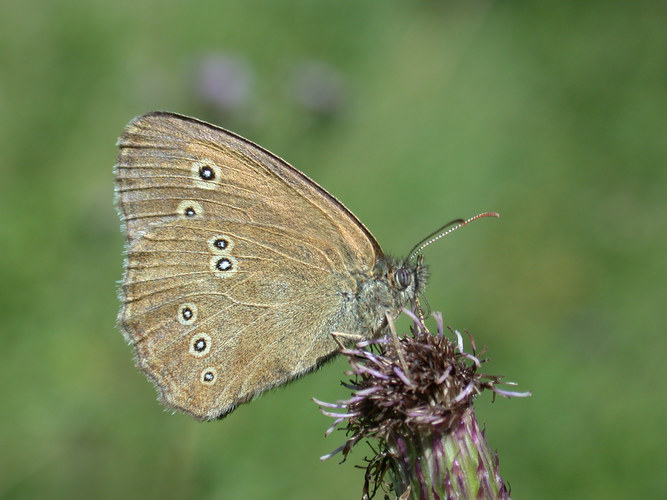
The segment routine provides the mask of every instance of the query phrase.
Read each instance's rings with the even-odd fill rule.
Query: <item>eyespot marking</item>
[[[194,162],[192,165],[192,170],[197,187],[208,189],[214,189],[221,178],[221,170],[219,166],[215,164],[212,160],[206,159]]]
[[[210,351],[212,342],[211,338],[208,334],[204,333],[197,333],[191,338],[189,352],[192,355],[196,357],[203,357],[207,355]]]
[[[178,216],[183,219],[190,219],[199,217],[202,215],[203,211],[201,206],[198,202],[190,200],[184,200],[178,205],[177,212]]]
[[[221,234],[214,236],[208,240],[208,248],[212,251],[217,254],[228,254],[234,245],[233,241],[226,235]]]
[[[238,267],[237,264],[237,259],[231,256],[227,255],[222,256],[216,255],[211,258],[210,263],[210,268],[217,276],[222,278],[230,276],[236,272]]]
[[[186,326],[194,324],[197,318],[198,312],[197,306],[192,303],[187,303],[181,305],[178,312],[178,320],[181,324]]]
[[[212,367],[207,367],[202,370],[200,377],[201,383],[205,385],[213,385],[217,380],[217,370]]]

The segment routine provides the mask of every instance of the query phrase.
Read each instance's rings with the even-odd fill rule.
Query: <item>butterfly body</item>
[[[369,231],[336,199],[297,170],[259,146],[215,126],[187,117],[160,112],[144,115],[130,122],[119,140],[120,152],[116,168],[117,202],[127,237],[125,276],[119,293],[123,304],[118,322],[128,341],[134,346],[137,365],[155,384],[165,405],[204,420],[219,418],[264,391],[310,372],[338,351],[332,332],[369,339],[380,334],[386,322],[385,313],[394,314],[425,287],[426,275],[420,260],[410,263],[387,258]]]

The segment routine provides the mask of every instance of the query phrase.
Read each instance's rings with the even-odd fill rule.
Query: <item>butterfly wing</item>
[[[197,120],[169,113],[149,113],[130,122],[119,140],[120,152],[116,168],[117,202],[127,235],[126,271],[120,294],[123,304],[118,321],[128,341],[134,344],[137,364],[153,381],[166,405],[205,420],[225,415],[241,403],[271,387],[280,385],[313,369],[337,350],[330,334],[350,308],[349,297],[355,293],[358,276],[368,276],[382,253],[371,233],[342,204],[300,172],[262,148],[234,134]]]

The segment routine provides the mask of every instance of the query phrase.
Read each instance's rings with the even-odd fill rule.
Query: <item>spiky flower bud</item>
[[[441,315],[434,314],[437,324],[437,334],[430,333],[422,320],[410,311],[404,310],[415,321],[411,335],[398,338],[390,325],[393,335],[359,343],[352,348],[342,348],[341,352],[347,356],[352,369],[348,374],[354,377],[344,385],[354,391],[349,399],[333,404],[316,401],[320,406],[322,413],[335,419],[327,435],[342,423],[348,437],[343,445],[321,459],[326,459],[340,452],[346,457],[354,445],[365,438],[375,440],[377,453],[368,461],[362,498],[372,498],[379,489],[391,490],[402,499],[509,499],[509,492],[498,472],[498,459],[487,444],[484,433],[478,428],[472,404],[477,395],[486,389],[506,397],[531,395],[498,389],[501,377],[478,372],[484,361],[479,359],[471,336],[472,353],[465,353],[461,334],[451,329],[452,341],[445,335]],[[331,407],[344,412],[331,412]]]

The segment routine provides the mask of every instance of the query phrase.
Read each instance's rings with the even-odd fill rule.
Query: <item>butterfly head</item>
[[[378,262],[375,274],[376,279],[372,281],[376,285],[370,287],[368,297],[374,297],[377,310],[392,310],[397,311],[411,302],[425,290],[428,274],[421,255],[411,261],[395,259],[387,257]]]
[[[412,261],[398,261],[389,266],[388,272],[388,276],[395,292],[401,296],[401,302],[407,303],[419,295],[424,292],[428,277],[428,269],[423,263],[423,256],[420,255]]]

